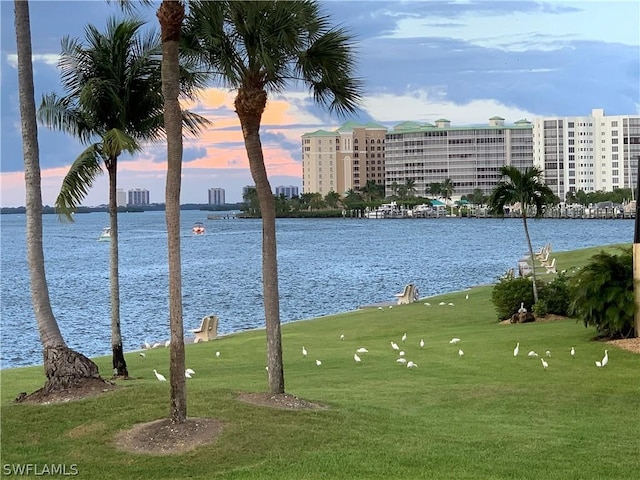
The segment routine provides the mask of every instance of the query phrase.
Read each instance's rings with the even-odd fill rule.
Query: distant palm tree
[[[325,195],[324,201],[326,205],[328,208],[337,209],[339,205],[340,200],[340,196],[337,192],[331,191]]]
[[[128,373],[123,351],[120,322],[118,258],[117,185],[117,160],[123,152],[135,153],[141,150],[144,142],[158,140],[164,135],[163,100],[161,78],[161,60],[160,39],[153,30],[142,36],[143,21],[129,19],[119,22],[112,18],[107,21],[105,34],[91,24],[86,29],[86,46],[76,39],[63,38],[60,64],[62,81],[66,96],[60,97],[54,93],[45,96],[38,112],[40,120],[51,128],[69,133],[89,145],[73,163],[65,178],[56,202],[57,212],[68,219],[86,195],[104,166],[109,176],[109,208],[111,233],[110,260],[111,315],[113,366],[116,375],[127,377]],[[208,121],[190,112],[184,112],[181,120],[195,136]],[[193,75],[184,84],[183,92],[191,92],[199,78]]]
[[[528,246],[529,254],[532,264],[534,302],[538,302],[538,298],[534,260],[534,255],[527,223],[528,214],[530,207],[534,207],[534,217],[538,218],[543,215],[545,206],[552,203],[554,198],[554,193],[544,182],[542,178],[542,171],[536,167],[526,168],[523,173],[515,167],[505,165],[499,170],[503,177],[492,192],[487,202],[491,212],[500,216],[504,216],[504,206],[520,203],[525,234]]]
[[[451,178],[445,178],[441,186],[441,194],[443,197],[445,201],[445,205],[448,205],[448,200],[452,198],[451,197],[454,191],[454,184]]]
[[[411,178],[406,178],[404,186],[406,190],[406,194],[410,197],[411,197],[415,196],[416,192],[417,191],[415,186],[416,184],[415,179]]]
[[[433,195],[436,198],[440,196],[442,192],[442,184],[439,182],[432,182],[434,183],[430,183],[426,189],[425,194]]]
[[[321,13],[318,1],[191,1],[186,25],[191,34],[187,44],[205,54],[204,59],[211,69],[215,80],[237,92],[234,104],[241,126],[252,176],[255,182],[262,213],[263,234],[262,253],[263,294],[265,310],[269,389],[271,393],[284,393],[284,377],[280,323],[275,214],[275,203],[265,166],[260,134],[260,128],[269,93],[280,92],[291,82],[309,86],[315,101],[331,110],[343,114],[355,112],[361,93],[361,83],[353,75],[354,67],[353,40],[344,29],[331,27],[327,16]]]
[[[26,204],[26,245],[33,307],[43,350],[44,370],[47,381],[43,389],[47,393],[57,390],[66,389],[85,379],[100,377],[97,365],[85,356],[68,348],[63,338],[51,307],[48,285],[46,280],[43,244],[41,179],[33,75],[29,9],[29,1],[15,0],[15,27],[18,65],[18,84],[25,176]]]

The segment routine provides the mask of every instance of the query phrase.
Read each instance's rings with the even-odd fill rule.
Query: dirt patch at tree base
[[[261,406],[265,406],[275,408],[295,410],[324,410],[328,409],[328,406],[307,401],[290,394],[252,393],[242,393],[237,397],[240,401],[251,404]]]
[[[33,404],[44,405],[74,401],[96,396],[119,388],[117,385],[101,378],[85,378],[78,381],[73,385],[67,388],[49,391],[44,387],[30,394],[22,392],[16,397],[15,402]]]
[[[118,433],[115,439],[115,447],[128,453],[155,455],[169,455],[178,454],[195,449],[200,446],[212,444],[216,441],[223,429],[224,423],[218,420],[206,418],[187,418],[184,423],[176,424],[168,418],[136,425],[132,428]]]

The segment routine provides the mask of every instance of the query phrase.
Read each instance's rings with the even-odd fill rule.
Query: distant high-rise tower
[[[144,189],[136,188],[138,189],[128,190],[128,206],[138,206],[149,205],[149,194],[148,190]]]
[[[282,194],[288,199],[299,196],[299,188],[296,186],[277,186],[276,189],[276,196],[280,196]]]
[[[208,191],[208,205],[225,205],[225,190],[222,188],[210,188]]]
[[[117,189],[116,194],[116,202],[118,207],[125,207],[127,204],[127,195],[124,189]]]

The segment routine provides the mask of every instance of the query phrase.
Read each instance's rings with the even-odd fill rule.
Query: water
[[[347,311],[375,302],[392,301],[408,282],[416,283],[423,297],[492,282],[509,268],[516,268],[518,259],[527,251],[522,222],[518,219],[417,219],[381,220],[329,219],[280,219],[277,223],[278,252],[282,323]],[[219,333],[225,334],[264,326],[261,277],[261,220],[206,220],[207,212],[183,211],[181,215],[184,330],[197,328],[203,316],[214,313],[220,317]],[[74,224],[61,224],[53,214],[44,216],[44,242],[47,276],[54,313],[68,345],[90,356],[110,354],[109,243],[96,241],[103,227],[109,224],[106,212],[76,215]],[[119,214],[121,319],[125,351],[139,348],[145,339],[151,342],[169,339],[167,242],[164,212]],[[1,276],[2,368],[41,363],[41,349],[31,302],[25,243],[25,217],[21,215],[1,215]],[[633,220],[531,220],[530,231],[535,249],[550,241],[556,251],[633,241]],[[204,221],[208,230],[204,236],[192,236],[191,227],[195,221]]]

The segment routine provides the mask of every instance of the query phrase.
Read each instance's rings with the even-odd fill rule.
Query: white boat
[[[111,239],[111,234],[110,227],[104,227],[99,237],[98,236],[98,241],[110,241]]]
[[[205,232],[205,227],[203,223],[201,222],[195,222],[192,228],[192,233],[195,235],[203,235]]]

